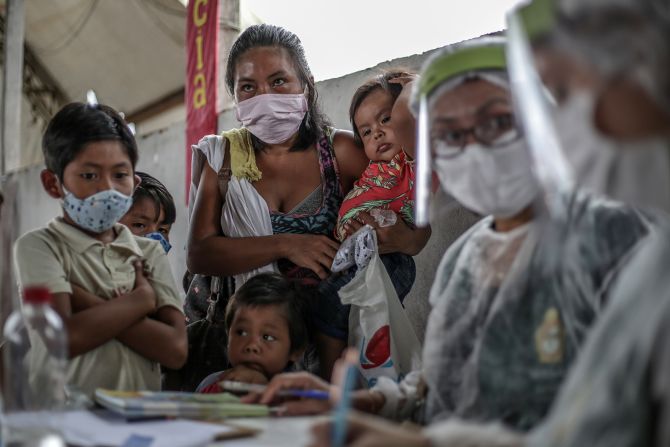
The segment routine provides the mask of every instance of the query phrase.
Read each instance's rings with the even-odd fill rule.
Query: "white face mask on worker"
[[[609,137],[598,131],[594,124],[596,97],[591,91],[583,90],[572,94],[565,103],[556,110],[554,118],[558,136],[566,158],[575,172],[575,176],[580,187],[632,205],[650,206],[670,211],[670,140],[661,137],[644,139],[620,140]]]
[[[531,171],[530,156],[523,139],[519,139],[505,146],[492,148],[476,144],[468,145],[461,154],[453,158],[436,158],[434,162],[442,187],[465,207],[480,214],[504,218],[513,217],[533,202],[539,191],[537,183]],[[437,148],[436,153],[442,152]]]

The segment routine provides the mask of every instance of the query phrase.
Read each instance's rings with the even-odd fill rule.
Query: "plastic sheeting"
[[[562,196],[565,215],[549,218],[541,214],[526,226],[505,234],[491,230],[492,218],[483,219],[448,250],[438,270],[430,299],[433,306],[429,319],[424,350],[424,376],[429,388],[426,404],[426,422],[430,423],[454,416],[473,421],[499,420],[510,427],[522,430],[530,429],[545,416],[569,368],[575,359],[591,325],[609,296],[611,284],[649,230],[648,221],[636,211],[614,203],[580,194]]]
[[[670,261],[670,231],[666,227],[661,234],[654,234],[622,274],[612,296],[612,301],[595,327],[550,416],[544,424],[531,434],[527,444],[532,447],[550,445],[554,447],[574,446],[609,447],[670,446],[670,324],[670,276],[666,274]]]

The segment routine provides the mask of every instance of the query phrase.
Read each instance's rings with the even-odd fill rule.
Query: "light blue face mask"
[[[145,237],[155,240],[159,241],[164,249],[166,254],[170,251],[171,247],[171,245],[167,239],[159,232],[153,232],[145,235]]]
[[[67,215],[80,227],[94,233],[102,233],[112,228],[128,211],[132,205],[133,201],[132,196],[128,196],[112,189],[99,192],[83,199],[79,199],[63,188],[65,195],[63,202],[63,207]]]

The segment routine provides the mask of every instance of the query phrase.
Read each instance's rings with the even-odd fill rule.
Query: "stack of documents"
[[[269,415],[269,408],[264,405],[241,404],[239,398],[229,393],[207,394],[181,392],[119,391],[106,390],[98,388],[95,393],[95,401],[103,406],[128,418],[138,418],[160,416],[215,419],[241,417],[264,417]]]

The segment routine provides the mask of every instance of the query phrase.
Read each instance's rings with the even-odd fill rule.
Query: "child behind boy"
[[[227,370],[211,374],[202,381],[196,391],[206,393],[222,392],[219,382],[225,380],[249,383],[265,384],[276,374],[287,371],[294,363],[300,359],[310,340],[308,301],[299,284],[277,273],[263,273],[253,277],[240,287],[231,298],[226,309],[225,321],[228,334],[228,358],[231,368]]]
[[[338,240],[342,241],[353,232],[352,222],[360,213],[378,209],[390,210],[401,216],[408,225],[413,226],[413,214],[414,204],[413,191],[415,174],[414,173],[413,147],[402,147],[390,123],[392,109],[397,98],[403,90],[403,83],[397,81],[414,77],[410,73],[403,71],[388,71],[366,82],[357,89],[352,99],[349,114],[355,141],[362,146],[371,163],[344,199],[339,212],[335,233]]]
[[[61,202],[64,213],[43,227],[23,235],[15,244],[15,260],[21,286],[45,285],[53,296],[52,306],[61,317],[67,330],[69,358],[66,380],[91,397],[96,387],[121,390],[160,390],[160,364],[177,369],[186,361],[187,349],[185,325],[180,301],[165,253],[159,243],[148,238],[136,237],[124,226],[116,223],[131,207],[133,190],[138,180],[133,173],[138,154],[134,137],[119,114],[108,106],[71,103],[62,108],[51,120],[43,137],[42,145],[46,167],[41,173],[42,185],[49,196]],[[46,349],[39,339],[31,334],[31,348],[28,354],[29,375],[43,364]]]
[[[169,235],[172,225],[176,219],[176,209],[173,198],[163,183],[154,177],[146,173],[137,171],[136,175],[141,179],[133,194],[133,203],[129,211],[118,221],[127,226],[134,235],[147,237],[159,241],[167,254],[170,249]]]

